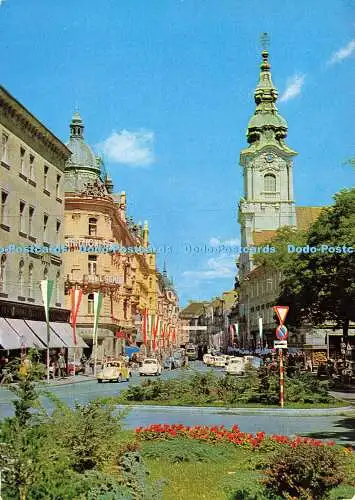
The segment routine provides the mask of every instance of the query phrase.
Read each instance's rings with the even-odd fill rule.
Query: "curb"
[[[122,409],[126,408],[150,410],[169,413],[178,412],[195,412],[211,414],[249,415],[253,414],[261,415],[259,414],[290,416],[336,416],[345,412],[354,411],[354,407],[350,406],[334,408],[291,409],[283,408],[234,408],[212,407],[176,406],[143,405],[117,405],[117,408]]]

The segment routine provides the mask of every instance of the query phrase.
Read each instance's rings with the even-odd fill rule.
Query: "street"
[[[180,407],[133,406],[124,420],[124,426],[131,429],[156,423],[180,423],[186,425],[223,425],[227,427],[237,424],[243,432],[254,433],[258,431],[264,431],[268,434],[297,435],[307,435],[327,439],[333,439],[344,444],[355,444],[355,436],[351,429],[351,418],[340,415],[339,409],[301,410],[279,409],[237,409]],[[99,384],[94,380],[58,386],[51,386],[50,390],[61,400],[70,405],[75,401],[84,404],[89,401],[100,397],[116,395],[128,387],[128,384],[138,384],[147,379],[134,374],[129,383],[109,383]],[[4,388],[0,388],[0,418],[13,415],[13,408],[11,402],[13,394]],[[163,371],[162,379],[179,376],[181,369],[170,371]],[[190,363],[191,368],[203,371],[208,369],[199,361]],[[51,408],[47,400],[43,399],[43,403],[46,408]],[[344,402],[344,408],[350,404]],[[158,380],[154,376],[150,380]]]

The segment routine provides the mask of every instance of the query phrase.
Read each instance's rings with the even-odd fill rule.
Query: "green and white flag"
[[[49,308],[53,290],[54,282],[53,280],[43,280],[40,285],[45,312],[46,320],[48,324],[49,322]]]
[[[94,336],[96,336],[97,329],[98,325],[99,317],[101,309],[102,303],[102,299],[103,297],[101,292],[94,292]]]

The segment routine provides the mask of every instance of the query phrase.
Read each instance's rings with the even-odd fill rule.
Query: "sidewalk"
[[[331,396],[339,400],[345,401],[349,403],[354,403],[355,405],[355,387],[353,386],[344,386],[335,390],[330,390],[329,393]]]
[[[49,384],[47,384],[46,380],[42,381],[47,385],[56,386],[68,385],[96,380],[96,377],[92,375],[84,375],[78,374],[78,375],[61,378],[50,379]]]

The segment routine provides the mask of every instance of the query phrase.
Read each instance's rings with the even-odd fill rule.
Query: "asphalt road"
[[[355,445],[355,419],[347,416],[326,415],[324,410],[315,415],[308,412],[301,412],[284,409],[268,410],[263,411],[239,409],[226,410],[217,408],[190,408],[138,406],[131,408],[124,420],[125,427],[130,428],[148,425],[154,423],[179,423],[187,425],[223,425],[229,427],[236,423],[243,432],[256,432],[262,430],[269,434],[298,435],[311,435],[318,438],[327,439],[334,439],[339,442]],[[59,386],[51,386],[50,390],[60,399],[70,405],[76,401],[80,403],[86,403],[101,396],[117,395],[128,386],[128,382],[99,384],[94,380]],[[7,389],[0,387],[0,418],[13,415],[13,408],[11,402],[14,396]],[[177,376],[182,370],[163,371],[162,378],[165,379]],[[129,384],[141,383],[145,378],[134,374]],[[190,364],[192,368],[205,371],[206,367],[200,362],[195,362]],[[49,402],[44,400],[44,406],[50,408]]]

